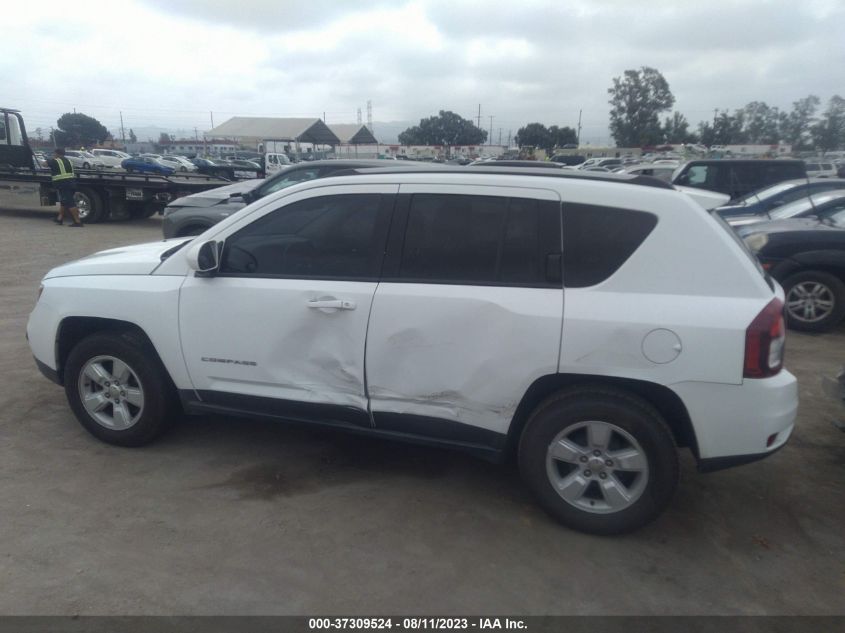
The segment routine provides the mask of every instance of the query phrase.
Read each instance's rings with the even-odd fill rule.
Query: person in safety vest
[[[58,217],[53,220],[56,224],[62,225],[66,211],[71,215],[73,222],[68,226],[75,227],[82,227],[77,206],[74,199],[75,187],[75,175],[72,164],[65,156],[65,150],[57,147],[54,151],[54,157],[46,161],[51,172],[53,185],[56,190],[60,206]]]

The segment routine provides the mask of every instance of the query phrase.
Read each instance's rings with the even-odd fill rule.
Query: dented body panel
[[[562,301],[562,289],[510,288],[430,284],[381,283],[376,293],[367,340],[367,376],[371,410],[375,413],[408,414],[442,419],[475,426],[499,433],[506,433],[518,404],[530,384],[539,377],[557,371]]]

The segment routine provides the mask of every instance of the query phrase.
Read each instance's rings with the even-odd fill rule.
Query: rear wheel
[[[81,424],[93,435],[104,442],[125,446],[138,446],[150,442],[162,433],[175,418],[178,412],[178,403],[173,389],[160,362],[142,341],[127,333],[102,333],[88,336],[75,346],[68,357],[64,372],[65,391],[72,410]]]
[[[837,277],[827,272],[811,270],[798,273],[787,278],[783,283],[785,295],[785,310],[787,323],[790,328],[803,331],[816,332],[826,331],[839,323],[845,316],[845,284]]]
[[[551,397],[537,407],[525,427],[519,444],[519,466],[524,479],[547,512],[562,523],[577,530],[597,534],[614,534],[632,531],[651,521],[663,511],[671,499],[679,478],[678,458],[673,436],[659,413],[646,402],[627,392],[598,386],[565,390]]]
[[[90,169],[90,163],[86,162],[84,162],[82,167],[84,168],[82,169]]]
[[[74,193],[74,199],[79,212],[80,220],[84,223],[96,223],[104,220],[104,207],[102,199],[97,192],[87,188],[81,188]]]

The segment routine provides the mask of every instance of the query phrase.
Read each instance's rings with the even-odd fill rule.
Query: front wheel
[[[70,405],[79,422],[94,436],[107,443],[124,446],[138,446],[151,442],[169,426],[178,412],[178,403],[172,386],[167,379],[165,370],[152,351],[132,334],[98,333],[87,337],[74,347],[67,360],[64,372],[65,391]]]
[[[823,332],[837,325],[845,316],[845,284],[837,277],[827,272],[810,270],[797,273],[787,278],[783,283],[785,295],[785,313],[788,326],[796,330],[812,332]]]
[[[84,163],[83,164],[83,169],[90,169],[90,164],[86,162]]]
[[[605,535],[630,532],[650,522],[664,510],[673,496],[679,477],[677,450],[671,432],[658,412],[646,402],[627,392],[598,386],[565,390],[551,397],[538,406],[527,423],[519,443],[519,466],[523,477],[545,510],[564,525],[583,532]]]

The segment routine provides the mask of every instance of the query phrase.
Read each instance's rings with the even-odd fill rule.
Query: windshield
[[[764,189],[758,192],[752,192],[741,198],[737,201],[740,205],[750,201],[765,200],[781,194],[794,188],[803,183],[791,182],[785,182]]]
[[[819,206],[841,197],[845,196],[845,191],[838,191],[836,192],[816,195],[809,198],[802,198],[796,201],[782,206],[769,212],[770,219],[785,219],[797,216]]]

